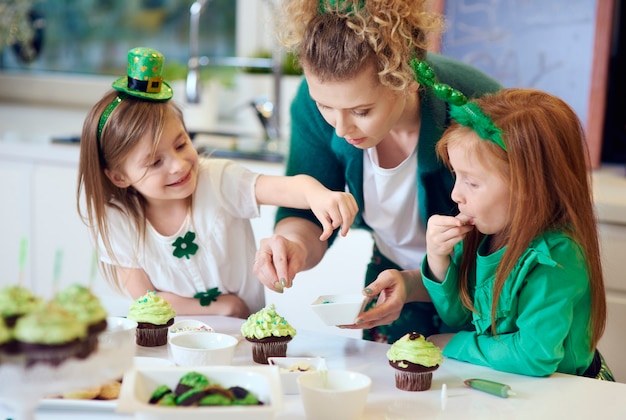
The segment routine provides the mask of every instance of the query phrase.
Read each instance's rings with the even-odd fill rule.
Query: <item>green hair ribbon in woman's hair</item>
[[[417,82],[425,86],[432,88],[436,96],[450,105],[450,116],[458,123],[468,127],[475,131],[482,138],[491,141],[499,146],[506,151],[506,146],[502,138],[501,131],[493,122],[489,116],[485,115],[478,105],[472,102],[468,102],[467,98],[462,92],[436,80],[434,70],[425,62],[414,58],[409,62],[415,73]]]
[[[351,12],[354,10],[350,4],[350,0],[319,0],[319,4],[318,9],[321,14],[323,14],[329,11]],[[365,6],[365,0],[360,0],[358,3],[358,8],[361,9]]]

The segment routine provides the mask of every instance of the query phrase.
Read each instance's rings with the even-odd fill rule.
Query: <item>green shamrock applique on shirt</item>
[[[195,254],[199,248],[197,244],[193,243],[197,235],[193,232],[189,231],[182,237],[178,237],[173,244],[174,248],[173,255],[178,258],[186,257],[189,260],[190,256]]]

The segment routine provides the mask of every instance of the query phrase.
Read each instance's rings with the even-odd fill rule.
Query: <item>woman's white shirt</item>
[[[364,183],[363,187],[364,199],[363,219],[372,228],[374,241],[381,253],[404,269],[419,269],[426,250],[425,230],[419,218],[417,198],[417,165],[416,150],[395,168],[383,168],[379,166],[376,147],[364,150]]]

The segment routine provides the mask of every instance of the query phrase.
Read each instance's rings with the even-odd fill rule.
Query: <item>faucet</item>
[[[228,57],[211,59],[216,64],[240,68],[249,67],[271,69],[273,74],[273,96],[272,101],[264,97],[255,98],[250,103],[260,121],[265,133],[266,148],[276,148],[275,142],[280,139],[280,104],[282,69],[281,51],[279,45],[275,44],[271,59],[260,58]],[[209,64],[209,57],[199,55],[199,22],[202,11],[210,0],[195,0],[190,7],[190,26],[189,39],[190,57],[188,61],[188,71],[186,79],[186,93],[187,103],[200,103],[200,68]],[[275,4],[270,0],[266,0],[274,13]]]
[[[254,109],[256,114],[260,121],[265,133],[265,141],[268,142],[275,141],[280,139],[280,128],[278,124],[278,111],[275,104],[263,96],[261,96],[252,100],[250,104]]]
[[[199,19],[203,9],[208,0],[195,0],[190,7],[190,46],[190,57],[188,61],[188,71],[186,81],[186,94],[188,103],[200,103],[200,66],[208,64],[208,58],[205,60],[199,56]],[[206,62],[201,64],[201,61]]]

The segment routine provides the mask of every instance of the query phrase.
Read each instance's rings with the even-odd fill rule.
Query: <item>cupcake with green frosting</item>
[[[410,333],[405,335],[392,344],[387,353],[388,362],[395,370],[396,388],[408,391],[422,391],[430,389],[432,381],[432,374],[439,366],[443,361],[441,349],[425,339],[421,334],[414,333]]]
[[[107,329],[107,313],[100,301],[92,292],[89,288],[78,284],[73,284],[58,292],[54,298],[54,302],[86,324],[88,329],[88,336],[86,341],[84,350],[85,356],[97,349],[98,335]]]
[[[19,317],[29,313],[36,309],[43,301],[41,298],[37,297],[29,290],[21,286],[15,285],[11,285],[3,288],[0,292],[0,316],[2,317],[9,328],[13,328]]]
[[[145,347],[155,347],[167,344],[167,337],[168,329],[174,322],[176,314],[170,303],[165,300],[154,291],[149,291],[133,302],[126,317],[138,323],[136,331],[136,344]]]
[[[0,357],[2,352],[4,352],[8,344],[8,343],[12,341],[12,336],[11,332],[7,326],[2,318],[0,318]],[[1,362],[1,357],[0,359],[0,364]]]
[[[40,306],[34,311],[19,318],[15,326],[13,334],[21,352],[25,356],[27,366],[39,363],[46,363],[56,366],[73,357],[77,357],[83,347],[82,343],[87,335],[87,325],[54,303],[50,302]]]
[[[281,316],[276,312],[274,303],[269,306],[264,308],[248,317],[241,327],[241,332],[245,339],[253,344],[253,360],[257,363],[264,364],[268,364],[268,357],[285,357],[288,343],[296,334],[296,330]]]

